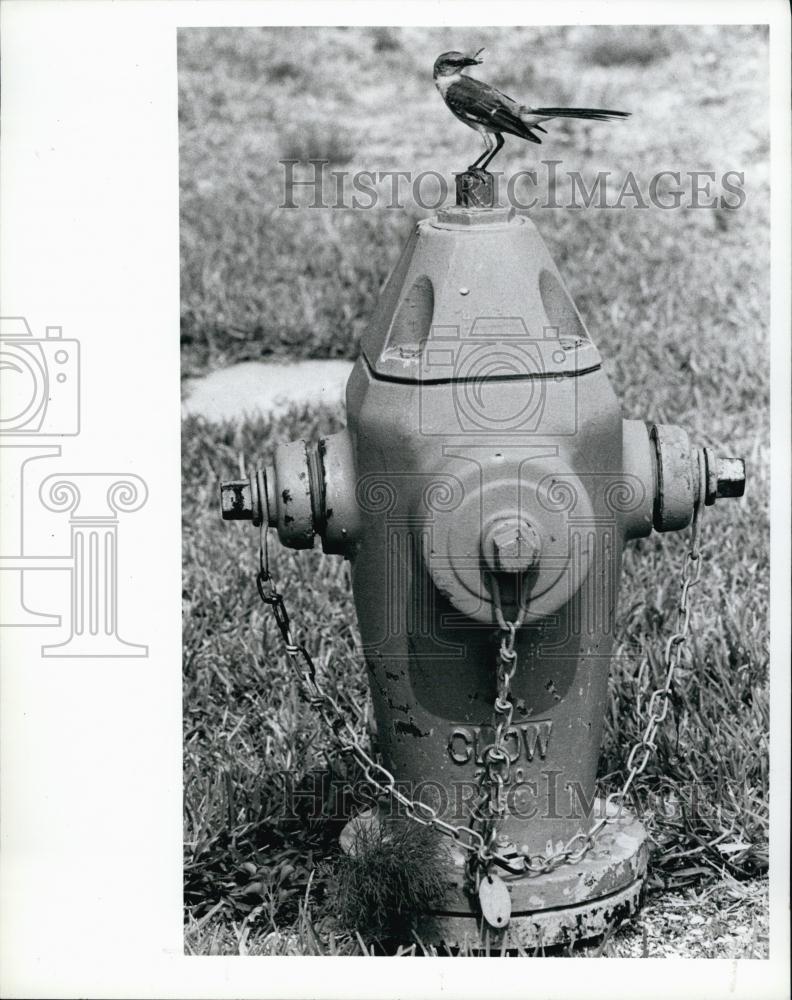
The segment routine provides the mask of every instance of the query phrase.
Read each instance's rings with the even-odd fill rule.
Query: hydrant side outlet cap
[[[274,461],[272,491],[275,508],[274,519],[281,542],[285,545],[298,549],[312,548],[314,543],[314,511],[311,486],[311,472],[306,444],[302,439],[277,446]],[[270,518],[274,517],[271,509]]]
[[[700,487],[697,454],[692,448],[687,432],[682,428],[670,425],[657,424],[652,427],[651,436],[656,449],[658,479],[655,499],[654,526],[660,532],[680,530],[691,522]]]

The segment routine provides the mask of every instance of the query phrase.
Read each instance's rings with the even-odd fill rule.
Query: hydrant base
[[[417,922],[416,932],[418,937],[425,944],[443,945],[449,948],[481,948],[514,950],[521,949],[535,950],[557,946],[565,946],[604,934],[617,924],[635,915],[641,906],[645,880],[641,878],[614,893],[588,901],[579,905],[552,909],[512,913],[509,925],[503,930],[496,930],[489,927],[481,917],[446,914],[428,914]]]
[[[415,927],[418,938],[425,944],[480,948],[485,947],[534,949],[569,944],[606,933],[614,924],[635,915],[641,904],[648,859],[647,837],[643,824],[624,807],[620,813],[608,808],[611,819],[596,837],[590,850],[577,862],[563,864],[542,875],[509,875],[494,867],[508,887],[511,900],[511,920],[503,931],[488,927],[466,889],[465,870],[466,855],[458,848],[452,848],[449,866],[446,899],[436,911],[417,915]],[[368,810],[349,822],[341,837],[341,849],[354,853],[355,830],[359,825],[380,824],[387,815],[387,809],[380,803],[380,809]],[[599,816],[606,807],[604,800],[596,799],[593,816]]]

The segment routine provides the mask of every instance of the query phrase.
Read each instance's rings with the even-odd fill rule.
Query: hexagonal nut
[[[254,515],[254,504],[251,484],[250,480],[223,481],[220,488],[221,500],[221,513],[223,520],[252,520]]]
[[[718,459],[717,466],[717,482],[715,495],[717,499],[726,498],[738,498],[744,496],[746,476],[744,460],[738,458],[728,457]]]
[[[503,518],[495,523],[486,534],[483,546],[485,556],[495,572],[518,573],[526,572],[536,563],[541,549],[541,540],[532,525],[523,518]]]

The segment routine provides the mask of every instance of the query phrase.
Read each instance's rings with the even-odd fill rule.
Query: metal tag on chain
[[[478,896],[482,914],[492,929],[501,930],[509,924],[511,913],[511,898],[507,885],[495,874],[487,874],[482,877],[478,891]]]

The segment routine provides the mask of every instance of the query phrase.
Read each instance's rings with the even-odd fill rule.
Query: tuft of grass
[[[354,931],[366,940],[406,942],[411,939],[412,922],[416,914],[427,911],[441,902],[444,895],[449,854],[446,842],[430,827],[420,826],[405,818],[392,817],[380,822],[359,825],[354,835],[350,852],[340,854],[331,866],[329,876],[331,888],[329,899],[331,910],[338,914],[340,926]]]

